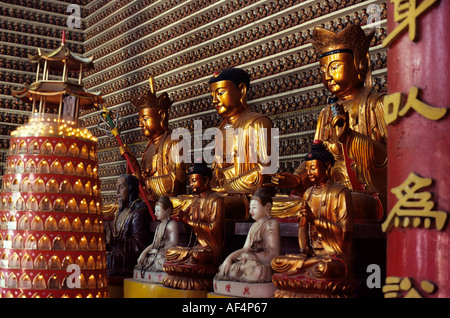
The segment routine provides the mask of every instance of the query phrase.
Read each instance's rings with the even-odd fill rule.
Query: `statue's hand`
[[[332,119],[332,123],[331,124],[334,129],[335,134],[338,141],[342,143],[345,143],[350,132],[349,123],[349,117],[348,112],[344,112],[346,113],[341,113],[337,115]]]
[[[124,154],[126,153],[131,154],[131,152],[129,148],[125,143],[124,145],[119,147],[119,151],[122,156],[126,155]]]
[[[223,270],[222,275],[227,276],[231,267],[232,263],[231,259],[230,258],[226,258],[224,262],[223,263],[222,272]]]
[[[311,254],[309,248],[310,247],[304,247],[306,248],[301,248],[300,250],[300,254],[302,255],[309,256]]]
[[[147,252],[145,251],[141,253],[137,261],[137,264],[142,266],[147,257]]]
[[[307,203],[300,205],[299,214],[299,216],[300,218],[305,217],[308,222],[310,223],[314,222],[315,217],[314,214]]]
[[[217,186],[219,187],[213,187],[212,190],[216,192],[225,192],[225,189],[223,187]]]
[[[263,186],[268,187],[292,188],[295,188],[299,186],[301,182],[299,178],[293,174],[285,172],[281,172],[283,173],[278,173],[271,176],[271,181],[272,182],[263,184]]]

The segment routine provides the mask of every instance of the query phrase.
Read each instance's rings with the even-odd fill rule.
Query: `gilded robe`
[[[336,161],[331,171],[332,179],[354,191],[378,196],[383,206],[386,207],[387,187],[387,130],[384,118],[383,94],[371,94],[369,88],[365,87],[348,103],[344,103],[344,108],[349,114],[349,128],[351,128],[350,136],[344,146],[338,141],[331,124],[334,116],[331,111],[331,107],[327,105],[320,113],[316,127],[315,140],[321,140],[325,146],[333,155]],[[301,175],[306,173],[304,163],[295,170],[294,174]]]
[[[178,153],[177,140],[172,140],[170,130],[169,130],[155,140],[148,143],[144,151],[140,167],[141,167],[141,174],[145,181],[145,185],[150,195],[154,200],[164,195],[170,196],[174,196],[185,193],[185,184],[187,177],[185,164],[182,162],[175,162],[172,158],[172,153]]]
[[[196,243],[194,247],[170,247],[166,253],[166,258],[168,262],[181,262],[191,264],[218,266],[222,260],[223,256],[223,249],[225,242],[225,221],[223,197],[211,190],[195,197],[188,213],[181,216],[181,220],[190,226],[195,234]]]
[[[230,123],[225,119],[218,128],[222,133],[223,139],[216,138],[216,149],[222,149],[224,154],[218,155],[216,150],[216,157],[212,166],[213,172],[212,187],[223,187],[225,192],[230,193],[253,194],[263,183],[263,167],[270,164],[271,148],[271,135],[272,121],[266,116],[252,111],[248,107],[234,122]],[[237,134],[234,135],[232,145],[226,143],[227,139],[227,128],[229,134],[233,129]],[[257,133],[256,138],[252,138],[251,134],[247,133],[238,134],[239,130],[242,132],[250,132],[251,128]]]
[[[353,252],[353,224],[354,217],[353,206],[351,196],[349,189],[330,180],[319,194],[314,194],[315,187],[310,187],[305,193],[303,199],[302,204],[308,204],[315,216],[314,222],[310,224],[307,229],[308,245],[312,255],[307,255],[303,254],[299,255],[287,255],[274,258],[272,262],[272,267],[276,272],[293,274],[298,273],[305,273],[309,276],[314,277],[341,279],[346,278],[352,272]]]

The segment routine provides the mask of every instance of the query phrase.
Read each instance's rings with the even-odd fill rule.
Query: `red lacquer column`
[[[450,111],[441,120],[431,120],[426,118],[417,111],[412,109],[404,116],[398,118],[395,122],[388,125],[388,156],[389,160],[388,177],[388,212],[392,213],[399,199],[391,190],[400,186],[407,180],[411,172],[420,177],[432,179],[431,185],[418,190],[417,193],[428,192],[433,196],[427,201],[435,203],[431,211],[442,211],[447,213],[447,222],[441,230],[437,229],[433,219],[420,218],[420,224],[416,228],[412,222],[403,224],[403,218],[397,219],[397,223],[387,233],[387,277],[409,278],[413,285],[404,284],[398,293],[404,296],[413,289],[418,292],[409,295],[427,297],[450,297],[450,209]],[[450,1],[443,0],[435,3],[416,20],[417,34],[416,42],[410,40],[408,27],[388,48],[388,94],[399,92],[406,98],[411,87],[419,88],[418,99],[430,106],[441,108],[450,108],[450,30],[449,26],[450,8]],[[392,32],[398,25],[394,18],[395,6],[389,2],[388,33]],[[428,293],[430,286],[427,281],[436,287],[434,291]],[[384,290],[385,294],[392,291],[396,288]],[[416,1],[418,6],[425,1]]]

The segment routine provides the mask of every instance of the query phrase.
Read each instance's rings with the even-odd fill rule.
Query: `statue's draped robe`
[[[195,233],[197,244],[193,247],[181,247],[181,246],[169,248],[166,254],[167,261],[172,262],[180,262],[194,264],[213,266],[219,265],[223,257],[223,248],[225,243],[224,216],[224,209],[223,198],[217,193],[210,190],[203,194],[196,196],[190,208],[189,212],[182,217],[182,221],[189,225]]]
[[[216,157],[212,167],[214,173],[212,183],[213,186],[223,187],[226,193],[230,193],[253,194],[263,183],[263,167],[270,165],[269,159],[271,155],[271,135],[272,121],[266,116],[252,111],[248,107],[231,125],[226,119],[222,122],[219,128],[222,133],[222,139],[216,137]],[[226,144],[227,138],[232,130],[236,133],[233,138],[233,145]],[[217,149],[223,149],[223,154],[217,154]],[[252,129],[256,134],[254,139],[250,133]]]
[[[223,280],[229,280],[256,283],[262,283],[271,282],[272,276],[271,259],[280,254],[280,237],[279,224],[276,219],[271,218],[268,220],[260,220],[252,224],[245,243],[243,253],[238,256],[231,266],[228,274],[224,276],[223,268],[224,264],[220,266],[216,279]]]
[[[344,146],[338,141],[331,124],[333,117],[330,106],[324,107],[319,116],[316,128],[315,140],[322,140],[327,149],[331,152],[336,160],[331,172],[332,179],[354,191],[377,195],[386,208],[387,186],[387,151],[386,147],[387,139],[387,130],[384,118],[383,94],[371,94],[367,87],[360,91],[350,103],[344,104],[344,108],[349,114],[349,126],[352,130],[349,139]],[[305,165],[301,164],[293,174],[301,175],[305,172]]]
[[[185,183],[187,178],[186,173],[186,167],[184,161],[177,162],[173,160],[173,154],[178,154],[179,149],[178,144],[178,140],[172,140],[170,130],[163,133],[164,134],[148,143],[143,153],[140,167],[142,176],[145,181],[145,185],[151,197],[156,199],[164,195],[170,196],[174,196],[185,193]]]
[[[276,257],[272,262],[272,267],[276,272],[293,274],[300,273],[305,273],[309,276],[315,277],[338,278],[345,278],[351,272],[353,256],[353,225],[354,215],[350,191],[345,187],[329,180],[319,195],[313,195],[314,187],[309,188],[304,195],[302,204],[307,203],[311,208],[315,217],[314,224],[309,224],[308,233],[308,244],[314,255],[288,255]]]

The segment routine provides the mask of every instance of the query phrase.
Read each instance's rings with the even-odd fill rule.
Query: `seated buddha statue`
[[[216,146],[215,159],[212,165],[213,175],[211,182],[214,191],[250,195],[264,184],[265,175],[269,175],[273,167],[278,163],[274,162],[275,156],[271,153],[272,143],[272,122],[268,117],[253,111],[247,103],[247,94],[250,88],[250,78],[246,71],[236,68],[229,68],[215,74],[209,81],[214,106],[222,121],[218,128],[223,138],[215,138]],[[235,137],[229,139],[230,134]],[[250,133],[256,131],[256,135]]]
[[[373,31],[366,35],[359,25],[352,25],[337,33],[332,32],[322,28],[314,28],[312,43],[320,55],[320,68],[322,75],[322,81],[337,101],[326,105],[320,113],[316,127],[315,140],[322,140],[324,145],[333,155],[335,159],[335,163],[331,170],[331,179],[349,188],[352,192],[353,201],[355,208],[355,219],[381,221],[386,209],[387,187],[387,131],[384,116],[383,94],[377,93],[372,93],[373,82],[372,78],[370,57],[368,53],[369,46],[373,35]],[[293,193],[301,196],[311,184],[307,177],[305,162],[292,173],[279,173],[272,176],[271,184],[281,188],[294,188]]]
[[[155,215],[157,220],[160,221],[156,229],[152,244],[151,244],[143,250],[137,261],[134,272],[134,278],[140,280],[151,282],[162,282],[162,279],[167,275],[163,270],[163,266],[166,260],[165,253],[170,247],[177,246],[179,241],[179,236],[178,223],[170,217],[173,210],[173,205],[168,196],[161,196],[155,204]]]
[[[313,186],[307,189],[303,197],[301,207],[299,211],[299,227],[298,238],[300,250],[300,254],[296,255],[290,254],[275,257],[272,261],[272,267],[275,272],[272,281],[278,289],[274,294],[275,297],[347,297],[355,287],[355,282],[352,278],[353,258],[353,233],[354,215],[352,199],[349,189],[342,185],[333,181],[329,176],[334,163],[334,157],[324,146],[320,141],[315,141],[311,148],[311,152],[306,157],[306,168],[308,176]]]
[[[185,193],[186,173],[186,167],[184,162],[172,160],[178,153],[178,141],[171,138],[171,131],[168,126],[169,114],[169,109],[172,103],[169,98],[167,93],[162,93],[157,98],[152,78],[150,80],[150,89],[138,97],[130,100],[139,112],[139,125],[142,129],[144,135],[149,140],[144,150],[141,162],[140,164],[130,150],[127,145],[119,147],[121,155],[128,153],[130,157],[138,178],[144,184],[151,202],[155,202],[160,196],[166,195],[170,197]]]
[[[179,210],[178,217],[192,229],[191,235],[190,244],[194,234],[195,243],[191,246],[178,246],[169,248],[166,253],[166,262],[163,268],[168,275],[163,281],[164,286],[181,289],[200,290],[208,290],[212,288],[212,279],[218,267],[223,260],[223,250],[225,242],[225,222],[224,199],[221,195],[211,189],[210,183],[212,176],[212,170],[204,163],[194,163],[189,169],[188,174],[190,186],[194,194],[193,201],[186,210]]]
[[[214,279],[214,289],[217,293],[235,296],[243,296],[254,297],[258,296],[267,297],[272,297],[274,291],[274,287],[272,283],[272,272],[271,263],[272,259],[280,254],[280,229],[278,221],[270,215],[273,202],[271,194],[266,188],[259,188],[250,199],[250,214],[254,221],[248,232],[246,240],[243,247],[231,253],[220,266],[217,274]],[[232,282],[238,282],[244,284],[235,284]],[[244,291],[247,287],[247,293]]]

